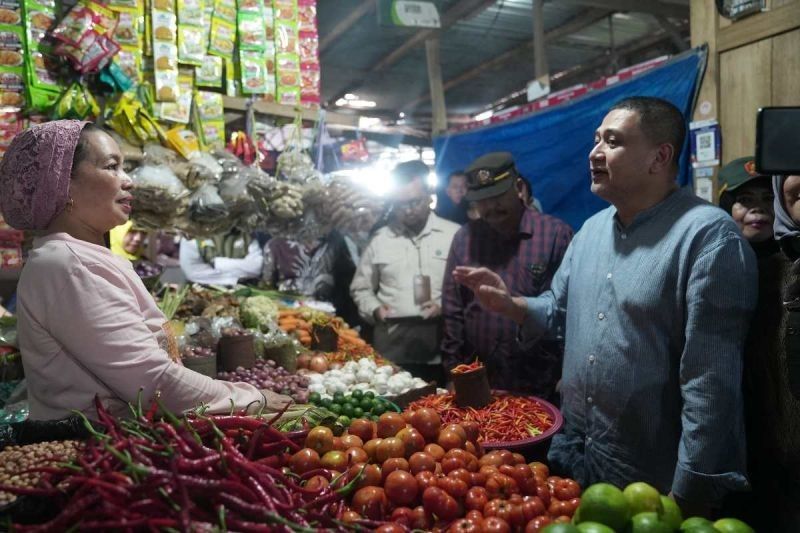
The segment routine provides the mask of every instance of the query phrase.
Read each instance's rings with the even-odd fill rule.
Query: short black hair
[[[93,123],[87,123],[83,128],[80,135],[79,140],[76,146],[73,156],[71,173],[74,174],[77,167],[86,157],[88,152],[88,137],[87,133],[102,131],[105,131],[103,129]]]
[[[649,140],[655,144],[669,143],[674,147],[673,164],[678,165],[686,133],[686,123],[682,113],[677,107],[668,101],[657,97],[636,96],[623,99],[614,105],[610,110],[624,110],[636,112],[639,117],[640,127]]]
[[[448,185],[451,182],[454,177],[461,176],[467,179],[466,173],[462,170],[457,170],[452,172],[448,175],[447,182]]]
[[[416,179],[421,179],[427,184],[426,178],[430,172],[430,168],[426,164],[419,160],[413,160],[412,161],[402,162],[393,168],[392,175],[395,181],[399,185],[408,185]]]

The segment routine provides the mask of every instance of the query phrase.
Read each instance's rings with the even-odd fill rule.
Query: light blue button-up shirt
[[[544,336],[565,336],[565,354],[561,390],[565,429],[553,438],[549,460],[585,485],[605,480],[622,487],[633,481],[646,481],[659,489],[693,501],[718,502],[727,491],[747,487],[741,389],[743,344],[757,297],[757,269],[755,255],[730,218],[721,210],[695,197],[689,190],[677,190],[659,204],[638,215],[628,227],[622,227],[612,206],[589,219],[574,238],[547,294],[528,300],[528,318],[521,331],[523,342]]]

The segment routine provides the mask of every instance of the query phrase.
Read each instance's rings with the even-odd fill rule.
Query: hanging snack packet
[[[269,0],[265,0],[265,5],[263,9],[264,27],[265,25],[266,39],[270,41],[274,40],[274,11]]]
[[[295,105],[299,104],[301,100],[300,89],[299,87],[283,87],[279,85],[277,88],[277,103],[284,105]]]
[[[320,103],[320,67],[318,63],[305,63],[301,65],[301,103],[312,105]]]
[[[189,25],[202,27],[206,24],[206,20],[210,20],[205,18],[205,3],[201,0],[178,0],[178,13],[179,23],[183,25]]]
[[[235,24],[237,19],[237,9],[235,0],[215,0],[214,5],[214,17],[221,19],[232,24]]]
[[[317,31],[317,23],[316,19],[317,11],[317,4],[316,0],[297,0],[298,8],[298,27],[299,31]]]
[[[205,146],[213,148],[222,148],[225,144],[225,129],[223,99],[222,94],[205,91],[196,91],[195,98],[200,126],[201,141]]]
[[[13,26],[21,23],[22,19],[22,12],[19,0],[4,0],[0,2],[0,24]],[[8,111],[12,116],[16,113],[12,111]]]
[[[176,43],[177,20],[175,14],[167,11],[154,11],[152,13],[153,39],[155,48],[155,43]]]
[[[142,43],[141,38],[143,19],[142,15],[137,9],[125,8],[114,8],[118,15],[119,21],[114,32],[114,38],[118,44],[123,47],[141,48]]]
[[[201,26],[183,25],[182,23],[178,27],[178,58],[180,62],[193,65],[201,65],[206,56],[206,44],[205,29]]]
[[[317,32],[299,32],[299,53],[301,62],[318,62],[318,55],[319,40]]]
[[[155,82],[156,100],[164,102],[176,102],[178,90],[177,47],[172,43],[154,42],[154,47],[154,69]]]
[[[182,126],[178,126],[167,131],[166,136],[167,145],[188,160],[200,151],[199,141],[196,135],[192,131],[187,129]]]
[[[263,5],[263,0],[238,0],[238,14],[247,13],[255,13],[260,15],[262,11]]]
[[[239,49],[242,50],[263,52],[265,47],[266,35],[262,14],[258,13],[245,12],[239,14],[238,23]]]
[[[209,44],[208,53],[214,55],[230,60],[233,56],[236,33],[235,25],[215,16],[212,19],[210,40]]]
[[[215,56],[205,56],[200,66],[197,67],[195,73],[195,85],[199,87],[205,87],[222,88],[223,83],[223,59]]]
[[[277,19],[275,23],[275,34],[276,48],[278,53],[298,53],[298,32],[296,22]]]
[[[225,93],[227,96],[234,97],[239,96],[240,91],[239,90],[236,73],[236,66],[233,60],[227,59],[225,61]]]
[[[130,80],[136,83],[140,83],[142,80],[142,54],[141,50],[133,49],[128,49],[127,47],[123,47],[114,58],[114,62]]]
[[[261,52],[257,52],[240,50],[239,54],[241,77],[241,85],[243,94],[263,94],[267,92],[267,83],[266,66]]]
[[[152,9],[155,11],[165,11],[173,13],[175,12],[175,4],[174,0],[151,0]]]
[[[276,55],[276,82],[279,87],[299,87],[300,83],[300,63],[297,54],[282,54],[280,53]]]
[[[273,4],[274,14],[276,21],[279,20],[296,22],[298,17],[298,11],[297,0],[274,0]]]
[[[165,102],[155,104],[154,114],[160,120],[183,124],[187,124],[190,119],[193,91],[193,71],[190,69],[180,69],[178,79],[178,94],[176,102]]]

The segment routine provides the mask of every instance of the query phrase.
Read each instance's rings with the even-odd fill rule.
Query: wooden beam
[[[335,25],[329,33],[321,37],[319,44],[319,51],[321,55],[336,40],[345,33],[363,17],[373,10],[376,4],[376,0],[362,0],[362,2],[344,18]]]
[[[717,52],[720,53],[764,39],[782,33],[793,30],[800,27],[800,7],[797,2],[792,2],[768,12],[763,12],[755,16],[745,18],[719,30],[717,36]]]
[[[440,60],[440,42],[438,37],[425,41],[427,65],[432,106],[432,134],[437,135],[447,130],[447,118]]]
[[[376,71],[380,71],[394,64],[411,50],[435,35],[451,27],[462,20],[470,18],[482,12],[489,7],[495,4],[497,0],[461,0],[447,11],[442,16],[440,29],[429,29],[418,31],[404,43],[396,49],[376,63],[371,70]]]
[[[667,32],[676,48],[680,52],[685,51],[688,47],[687,41],[682,33],[678,28],[678,27],[665,17],[656,15],[654,17],[662,29]]]
[[[366,80],[372,72],[378,72],[394,64],[417,46],[421,45],[428,39],[451,27],[461,20],[468,19],[476,15],[495,4],[497,0],[461,0],[441,16],[441,29],[426,29],[418,31],[396,49],[378,61],[368,70],[368,74],[355,80],[327,101],[331,104],[348,93],[354,93]]]
[[[688,6],[677,5],[659,2],[658,0],[562,0],[563,3],[569,3],[592,7],[596,7],[603,8],[614,11],[629,12],[640,12],[660,15],[670,17],[675,17],[688,18],[689,14]]]
[[[252,103],[253,108],[256,113],[288,118],[295,118],[299,109],[303,120],[314,121],[318,120],[319,116],[319,110],[300,107],[296,108],[292,106],[283,105],[272,102],[257,100]],[[359,116],[354,114],[348,114],[326,111],[325,118],[327,123],[348,126],[358,126]],[[226,112],[226,121],[231,117],[228,111],[246,112],[248,108],[248,99],[240,97],[233,97],[223,96],[224,108]]]
[[[529,53],[533,43],[530,41],[505,52],[445,82],[443,88],[447,91],[487,71],[498,67],[515,59],[520,55]],[[563,24],[544,33],[546,42],[553,42],[591,25],[607,16],[609,12],[602,9],[589,9]],[[424,94],[405,105],[403,109],[413,108],[429,99],[429,95]]]
[[[544,24],[544,10],[543,8],[544,0],[533,0],[533,37],[534,59],[534,78],[542,84],[549,84],[549,69],[546,51],[546,36]]]

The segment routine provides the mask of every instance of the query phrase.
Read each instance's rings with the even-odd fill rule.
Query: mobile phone
[[[800,107],[765,107],[759,109],[757,117],[755,158],[756,168],[759,173],[768,175],[779,174],[787,175],[794,174],[800,174]]]

